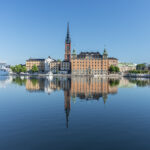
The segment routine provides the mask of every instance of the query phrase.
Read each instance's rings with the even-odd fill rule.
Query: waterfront
[[[42,149],[47,150],[64,149],[68,150],[69,149],[73,150],[80,149],[120,149],[124,150],[129,149],[150,149],[149,139],[150,137],[150,120],[149,122],[150,114],[150,91],[150,80],[146,79],[138,79],[140,80],[122,78],[121,80],[117,79],[76,77],[72,78],[62,78],[58,77],[50,78],[32,78],[26,79],[24,78],[0,77],[0,136],[0,149],[7,150],[13,149],[18,150],[35,150]]]

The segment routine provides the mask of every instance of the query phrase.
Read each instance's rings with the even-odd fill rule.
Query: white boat
[[[9,68],[7,68],[5,63],[0,63],[0,76],[8,76],[9,74],[9,70],[10,72]]]

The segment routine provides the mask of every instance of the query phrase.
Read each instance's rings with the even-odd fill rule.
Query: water
[[[150,145],[149,141],[150,137],[150,80],[132,79],[113,80],[92,78],[47,78],[31,79],[4,77],[0,77],[0,149],[4,150],[78,150],[82,149],[90,150],[92,149],[97,150],[129,150],[137,149],[135,150],[150,150]]]

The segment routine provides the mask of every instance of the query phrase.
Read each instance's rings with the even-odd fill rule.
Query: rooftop
[[[78,57],[76,58],[84,58],[88,57],[95,58],[102,58],[102,55],[98,52],[82,52],[76,56]]]
[[[45,59],[35,58],[31,58],[26,61],[45,61]]]
[[[108,57],[108,59],[112,59],[119,60],[116,58],[112,57]]]

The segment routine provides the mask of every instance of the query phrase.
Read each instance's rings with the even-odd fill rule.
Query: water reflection
[[[62,78],[58,77],[50,78],[26,78],[14,77],[16,78],[9,77],[3,78],[5,77],[1,78],[0,79],[0,87],[4,87],[9,83],[17,84],[17,85],[21,86],[25,86],[25,87],[28,92],[43,92],[49,94],[50,94],[54,91],[57,91],[62,90],[64,93],[64,108],[66,116],[66,126],[68,129],[69,116],[71,108],[71,99],[75,102],[77,97],[78,99],[87,101],[92,100],[98,100],[102,99],[105,105],[109,94],[117,94],[119,88],[123,87],[146,86],[150,85],[150,80],[148,79],[126,79],[124,78],[120,80],[120,79],[97,78],[80,77],[70,78]]]

